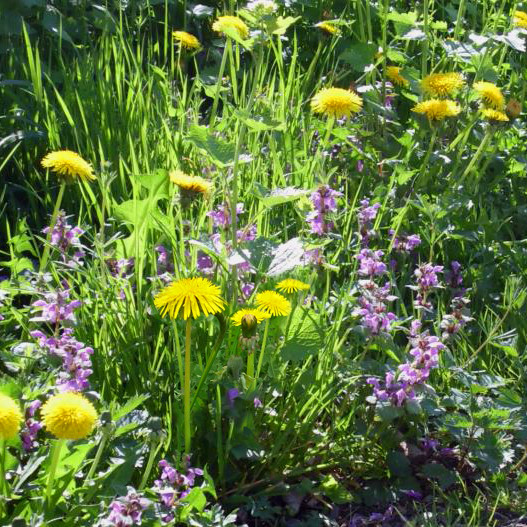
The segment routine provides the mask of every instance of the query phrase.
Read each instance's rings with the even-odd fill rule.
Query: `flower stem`
[[[156,444],[152,442],[147,463],[141,482],[139,486],[138,490],[142,490],[145,486],[151,473],[155,457],[158,449]]]
[[[0,511],[3,517],[4,507],[4,499],[6,499],[8,495],[8,486],[5,473],[6,444],[4,439],[0,439]]]
[[[219,93],[220,93],[223,75],[225,70],[226,62],[228,51],[228,46],[226,41],[224,48],[222,59],[219,70],[218,75],[212,108],[210,117],[209,122],[209,126],[212,130],[214,127],[214,123],[216,115],[219,97]]]
[[[460,182],[462,182],[465,178],[471,171],[473,168],[477,167],[477,163],[478,163],[494,131],[492,127],[489,127],[485,134],[485,135],[478,148],[462,175],[461,174]]]
[[[188,318],[186,322],[185,353],[184,391],[184,435],[185,453],[190,455],[191,447],[191,415],[190,392],[191,357],[190,353],[191,349],[191,318]]]
[[[65,441],[64,439],[58,439],[53,445],[51,451],[51,464],[50,466],[48,480],[46,488],[45,496],[47,504],[51,508],[52,489],[58,464],[60,458],[60,454]]]
[[[95,456],[85,480],[85,486],[92,479],[100,460],[110,434],[109,430],[105,426],[103,429],[103,434],[100,442]]]
[[[254,375],[255,360],[254,355],[255,355],[254,351],[248,350],[247,361],[247,371],[248,385],[251,385],[253,381]]]
[[[50,245],[52,233],[59,213],[65,191],[66,183],[62,182],[60,186],[58,195],[55,204],[48,232],[46,238],[46,243],[43,255],[40,264],[40,271],[45,271],[50,251]]]
[[[259,376],[263,362],[263,359],[265,351],[268,335],[270,318],[266,319],[266,320],[264,332],[261,349],[255,378],[254,383],[256,383],[256,381],[259,377]]]

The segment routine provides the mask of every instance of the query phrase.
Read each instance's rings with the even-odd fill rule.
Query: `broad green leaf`
[[[336,504],[343,504],[351,502],[352,497],[349,491],[335,479],[333,475],[327,475],[320,484],[319,489],[322,493],[330,499],[330,501]]]
[[[264,206],[271,208],[270,207],[294,201],[310,193],[310,190],[300,189],[293,187],[280,188],[269,190],[259,183],[255,181],[252,190],[252,194],[260,200]]]
[[[194,125],[190,127],[188,138],[197,148],[205,151],[211,158],[215,162],[221,167],[225,167],[233,164],[235,155],[235,144],[227,142],[214,136],[206,126]]]
[[[282,17],[280,16],[275,19],[273,19],[267,22],[267,31],[275,35],[281,35],[285,34],[286,30],[297,21],[301,18],[300,16],[296,17]]]
[[[343,61],[351,66],[353,70],[362,73],[366,67],[374,62],[374,57],[378,47],[374,44],[360,43],[351,46],[339,56],[339,60]]]
[[[285,123],[275,120],[271,119],[268,115],[254,115],[249,113],[244,110],[240,110],[236,109],[234,112],[237,117],[241,120],[251,129],[258,132],[263,131],[273,130],[278,131],[283,131],[285,128]]]
[[[278,246],[273,252],[273,258],[269,266],[267,273],[268,276],[277,276],[305,264],[305,250],[301,241],[300,238],[293,238],[288,241]]]
[[[320,315],[304,307],[297,307],[292,315],[281,352],[283,359],[296,362],[306,359],[309,355],[313,355],[319,352],[324,346],[324,331],[321,324]]]

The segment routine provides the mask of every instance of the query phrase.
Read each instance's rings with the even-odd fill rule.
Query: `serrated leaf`
[[[439,463],[429,463],[423,466],[423,474],[430,478],[437,480],[440,486],[444,489],[457,482],[457,478],[453,470],[448,469],[443,465]]]
[[[411,469],[411,465],[408,459],[402,452],[398,451],[393,451],[388,453],[386,461],[391,473],[397,476],[406,476],[411,475],[412,471]]]
[[[304,260],[305,251],[300,238],[292,238],[292,239],[278,246],[273,252],[273,258],[267,272],[267,276],[276,276],[284,273],[304,264],[305,258]]]
[[[233,164],[235,155],[235,145],[227,142],[214,136],[206,126],[194,125],[190,127],[188,139],[198,148],[204,151],[220,166],[225,167]]]
[[[334,503],[339,504],[343,504],[351,502],[351,496],[350,492],[335,479],[333,475],[327,475],[321,483],[319,488],[323,493],[326,496]]]
[[[311,310],[303,307],[297,307],[294,312],[291,318],[285,339],[285,342],[281,350],[281,354],[284,360],[298,361],[302,361],[310,355],[317,353],[324,346],[324,333],[319,315]]]
[[[266,22],[267,31],[275,35],[281,35],[285,34],[286,30],[297,21],[301,18],[300,16],[296,17],[283,17],[279,16]]]
[[[294,201],[310,193],[310,191],[293,187],[280,188],[269,190],[257,182],[253,184],[252,194],[258,198],[266,207],[270,207]]]
[[[366,67],[373,63],[375,54],[377,52],[377,48],[376,44],[360,43],[351,46],[339,56],[339,60],[340,60],[348,64],[356,71],[362,73]]]

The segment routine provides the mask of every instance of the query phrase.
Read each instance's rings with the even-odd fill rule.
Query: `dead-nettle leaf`
[[[504,43],[511,47],[514,50],[523,52],[526,51],[525,42],[524,38],[527,33],[526,31],[520,28],[517,28],[504,35],[497,35],[493,37],[494,40],[500,42]]]
[[[300,189],[294,187],[276,188],[278,189],[269,190],[262,185],[255,182],[253,186],[253,194],[259,199],[260,199],[265,206],[270,207],[293,201],[310,193],[310,190]]]
[[[418,29],[413,29],[401,36],[402,39],[411,40],[424,40],[426,37],[426,35],[422,30]]]
[[[280,245],[273,251],[273,260],[272,260],[267,273],[268,276],[274,276],[279,275],[304,264],[304,258],[305,250],[302,243],[299,238],[294,238]]]
[[[245,264],[250,264],[251,254],[247,249],[238,249],[231,254],[227,260],[228,265],[232,266],[236,265]],[[252,265],[251,265],[249,272],[257,272]]]

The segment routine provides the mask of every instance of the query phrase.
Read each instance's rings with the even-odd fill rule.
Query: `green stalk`
[[[5,468],[6,448],[6,444],[4,439],[0,439],[0,511],[3,517],[4,507],[4,498],[8,498],[8,486],[7,481],[5,475]]]
[[[247,356],[247,369],[248,385],[251,385],[254,379],[254,373],[255,361],[254,354],[255,356],[254,350],[247,350],[248,355]]]
[[[270,318],[267,318],[266,320],[264,332],[261,349],[255,378],[254,383],[255,385],[257,378],[258,380],[259,376],[263,362],[263,359],[265,352],[269,329]]]
[[[146,467],[138,490],[143,490],[147,482],[153,467],[153,465],[157,451],[156,444],[152,442]]]
[[[97,451],[88,473],[85,479],[85,486],[91,481],[98,465],[110,434],[110,427],[103,427],[103,434],[97,449]]]
[[[40,271],[45,271],[49,256],[50,250],[50,243],[51,239],[52,231],[54,227],[59,213],[65,190],[66,183],[62,182],[60,186],[59,192],[56,200],[48,232],[46,238],[46,243],[40,265]]]
[[[462,21],[464,16],[465,8],[465,0],[460,0],[456,22],[455,28],[454,31],[454,40],[457,40],[459,38],[459,34],[462,26]]]
[[[427,70],[428,51],[429,47],[428,39],[429,13],[429,0],[424,0],[423,5],[423,28],[425,35],[425,37],[422,42],[422,53],[421,74],[422,79],[426,76]]]
[[[211,127],[211,131],[214,127],[214,123],[216,115],[219,97],[219,95],[221,88],[222,80],[225,69],[228,50],[227,42],[226,41],[224,48],[221,62],[217,80],[215,93],[209,121],[209,126]],[[228,40],[231,37],[227,37]]]
[[[190,455],[191,451],[191,416],[190,385],[191,363],[191,318],[189,317],[186,322],[185,353],[185,367],[184,390],[184,431],[185,453]]]
[[[49,473],[48,480],[45,493],[45,498],[48,505],[50,508],[52,505],[51,501],[52,495],[52,489],[58,464],[60,457],[61,450],[66,441],[65,439],[57,439],[53,445],[51,451],[51,463]]]
[[[484,151],[487,146],[489,141],[492,136],[494,131],[493,127],[489,127],[486,132],[484,137],[479,146],[476,152],[469,163],[462,175],[460,179],[461,183],[465,178],[471,171],[475,167],[476,167]]]

